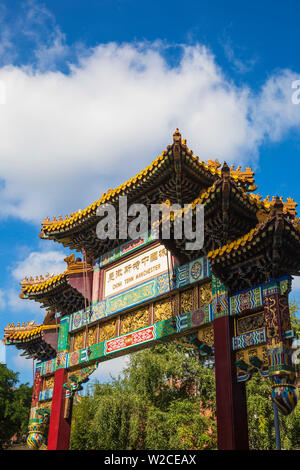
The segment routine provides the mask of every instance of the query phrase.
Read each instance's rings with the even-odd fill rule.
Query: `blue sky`
[[[264,197],[278,194],[286,199],[289,195],[300,202],[299,176],[300,172],[300,105],[292,104],[292,81],[300,79],[299,32],[300,3],[296,1],[277,2],[271,1],[176,1],[97,0],[0,1],[0,200],[1,204],[0,225],[0,323],[1,331],[10,322],[35,320],[42,323],[43,313],[37,304],[19,299],[19,282],[24,276],[64,271],[63,258],[69,253],[56,244],[38,239],[40,224],[46,216],[52,217],[86,207],[108,189],[124,181],[146,166],[170,143],[174,128],[179,127],[190,148],[202,159],[215,158],[235,165],[252,166],[256,173],[257,192]],[[15,348],[7,348],[7,365],[19,373],[22,381],[32,381],[32,363],[19,357]],[[106,378],[108,371],[119,371],[119,362],[106,362],[98,377]],[[300,282],[296,280],[293,296],[300,301]]]

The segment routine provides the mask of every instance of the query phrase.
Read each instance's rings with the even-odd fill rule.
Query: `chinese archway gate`
[[[49,419],[48,450],[69,448],[73,396],[102,361],[171,339],[186,338],[205,353],[214,354],[215,361],[218,449],[248,449],[248,432],[245,384],[255,372],[270,377],[273,383],[270,393],[280,412],[290,414],[298,402],[295,387],[296,374],[292,359],[292,344],[294,333],[291,327],[288,300],[293,275],[300,275],[300,225],[292,198],[285,203],[279,197],[265,200],[251,192],[256,190],[253,171],[249,168],[244,171],[210,160],[206,163],[193,156],[177,129],[173,137],[173,143],[143,171],[114,190],[110,190],[92,205],[69,216],[43,220],[40,237],[62,243],[66,247],[82,253],[82,258],[66,257],[67,269],[60,275],[24,279],[21,283],[21,298],[38,301],[48,310],[43,324],[7,325],[4,342],[23,350],[24,354],[37,360],[29,424],[28,444],[35,449],[41,446],[45,424]],[[156,240],[149,233],[141,235],[137,240],[99,240],[96,235],[97,209],[103,203],[113,204],[117,211],[119,196],[126,195],[129,203],[141,203],[148,207],[153,203],[192,204],[193,211],[198,203],[204,205],[204,246],[199,251],[186,251],[184,239]],[[170,219],[172,233],[176,217]]]

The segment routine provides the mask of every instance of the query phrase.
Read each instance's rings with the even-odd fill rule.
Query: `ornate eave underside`
[[[157,204],[168,200],[172,203],[185,204],[189,203],[195,199],[195,195],[200,194],[222,178],[222,172],[219,168],[221,164],[214,162],[206,163],[199,161],[198,157],[194,157],[182,139],[178,130],[174,134],[174,143],[145,170],[135,177],[115,190],[111,190],[83,211],[78,211],[65,219],[51,221],[47,219],[42,225],[41,238],[54,240],[74,250],[81,251],[84,246],[90,259],[103,253],[117,246],[118,241],[101,241],[96,238],[95,230],[97,222],[101,219],[95,214],[100,204],[109,203],[118,207],[119,196],[126,195],[129,203],[138,202],[150,207],[150,204]],[[235,182],[236,186],[246,190],[251,190],[255,189],[252,169],[248,168],[245,172],[228,168],[228,173]],[[249,219],[249,213],[245,216]]]
[[[21,355],[29,359],[31,358],[37,360],[41,361],[48,360],[55,357],[57,353],[48,343],[43,340],[41,336],[26,342],[16,342],[6,343],[9,345],[14,345],[17,349],[25,351]]]
[[[35,325],[33,321],[27,325],[21,326],[8,325],[5,329],[4,344],[15,346],[17,349],[25,351],[20,355],[39,360],[47,360],[56,356],[56,351],[53,346],[47,342],[43,334],[48,331],[57,331],[56,326],[46,325]]]
[[[186,251],[186,244],[187,240],[184,238],[178,240],[174,239],[174,226],[177,220],[176,216],[171,221],[171,242],[162,240],[162,243],[174,253],[180,261],[186,262],[196,257],[205,255],[210,251],[222,246],[231,241],[237,239],[258,225],[258,212],[260,218],[267,219],[270,215],[270,209],[265,209],[263,205],[250,198],[248,194],[236,186],[235,182],[230,179],[227,181],[219,181],[212,186],[206,194],[204,198],[199,198],[193,201],[193,231],[196,231],[195,218],[196,205],[200,203],[204,205],[204,244],[202,249],[197,251]]]
[[[251,228],[255,227],[258,221],[257,216],[258,211],[267,216],[269,212],[265,207],[263,203],[252,197],[238,185],[232,178],[223,175],[217,181],[206,190],[201,190],[199,198],[188,201],[193,204],[200,203],[204,205],[205,209],[205,232],[206,236],[205,245],[205,250],[208,251],[222,245],[230,240],[236,239],[243,234],[248,232]],[[61,240],[65,246],[69,246],[73,249],[84,246],[87,254],[90,260],[118,246],[120,242],[118,237],[114,240],[98,240],[96,233],[96,225],[100,218],[96,216],[77,233],[74,233],[72,238],[65,240]],[[149,199],[144,199],[144,203],[148,207],[149,221],[149,227],[151,223],[150,216],[151,213],[150,206],[153,200]],[[119,232],[119,213],[117,206],[116,211],[116,231]],[[175,202],[169,199],[168,204],[174,204]],[[128,218],[128,225],[132,219]],[[182,252],[186,251],[182,248]],[[185,259],[189,259],[188,255]]]
[[[221,248],[208,253],[208,257],[212,271],[228,288],[231,293],[249,288],[261,283],[267,282],[270,278],[278,278],[287,275],[300,275],[300,232],[289,219],[289,217],[281,213],[277,213],[265,222],[260,224],[254,229],[243,237]]]
[[[72,287],[68,283],[66,276],[60,284],[47,289],[40,291],[42,292],[26,293],[22,293],[21,296],[24,299],[30,299],[35,301],[41,303],[41,308],[49,308],[62,314],[68,314],[81,309],[85,307],[85,301],[83,295],[79,291]]]
[[[67,270],[61,274],[54,276],[45,278],[42,276],[38,277],[34,280],[33,278],[26,278],[21,282],[22,290],[20,297],[24,299],[32,299],[42,304],[41,308],[47,307],[48,308],[55,312],[56,311],[65,314],[84,308],[85,304],[84,298],[81,292],[80,292],[69,284],[69,276],[80,274],[83,276],[87,273],[92,271],[92,267],[88,264],[86,265],[79,259],[75,259],[75,255],[73,254],[70,256],[65,258],[67,265]]]

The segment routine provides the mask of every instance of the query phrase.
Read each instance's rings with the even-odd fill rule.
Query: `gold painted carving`
[[[193,310],[193,294],[194,290],[192,287],[191,289],[181,292],[181,313],[185,313],[189,312]]]
[[[43,390],[45,390],[52,389],[54,386],[54,376],[49,377],[45,378],[44,379],[43,386]]]
[[[213,324],[206,326],[199,329],[198,334],[198,338],[201,342],[206,344],[210,346],[213,346],[214,344],[214,335]]]
[[[121,334],[125,334],[138,329],[148,326],[149,322],[149,316],[148,307],[147,307],[131,312],[130,312],[121,317]]]
[[[83,348],[83,335],[85,331],[84,329],[84,331],[80,331],[74,334],[73,350],[75,351]]]
[[[236,318],[236,334],[237,336],[260,328],[264,328],[265,322],[264,312],[260,312],[260,313],[253,314],[245,317],[240,318]]]
[[[211,281],[208,282],[199,286],[199,307],[205,306],[211,303],[212,297],[212,290]]]
[[[100,326],[100,331],[99,338],[99,342],[102,342],[110,339],[116,336],[116,320],[111,320],[101,325]]]
[[[248,364],[250,364],[250,358],[255,356],[257,357],[263,362],[264,366],[268,366],[268,360],[267,347],[265,346],[255,346],[257,347],[253,347],[242,350],[236,352],[236,361],[241,360],[242,360]]]
[[[46,400],[39,404],[42,405],[38,407],[40,408],[46,409],[50,411],[51,411],[52,401],[52,399],[48,400]]]
[[[88,328],[88,346],[90,346],[97,343],[97,326],[93,326]]]
[[[166,299],[168,300],[163,300],[155,303],[154,306],[155,318],[155,322],[157,322],[165,320],[171,317],[172,317],[172,309],[170,299]]]

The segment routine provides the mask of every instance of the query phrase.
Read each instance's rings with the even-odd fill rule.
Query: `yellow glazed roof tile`
[[[109,189],[107,193],[103,193],[99,200],[95,201],[83,210],[79,210],[64,219],[60,216],[58,221],[55,217],[52,221],[47,217],[42,224],[42,234],[54,232],[58,230],[62,230],[66,227],[70,227],[84,216],[93,212],[99,205],[112,199],[115,195],[125,191],[132,186],[146,177],[151,176],[151,172],[162,166],[162,161],[167,160],[172,153],[165,150],[149,165],[143,170],[136,175],[113,190]],[[192,156],[193,152],[188,149],[184,143],[185,150],[184,155],[200,169],[210,173],[211,175],[221,177],[220,163],[209,159],[207,163],[202,161],[196,156]],[[233,166],[230,169],[230,175],[235,181],[248,182],[253,184],[254,180],[253,178],[254,174],[251,168],[247,167],[245,171],[241,171],[239,166],[236,170]]]

